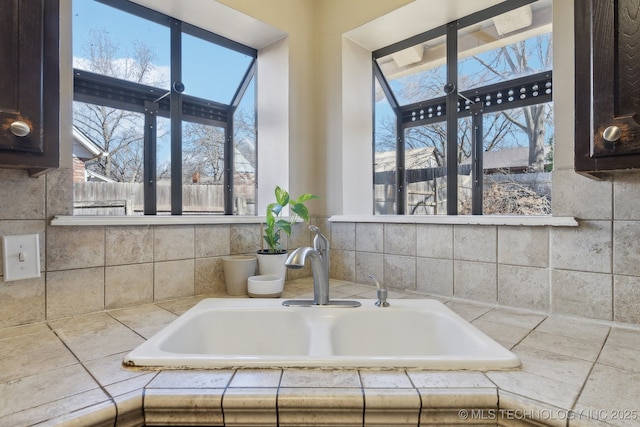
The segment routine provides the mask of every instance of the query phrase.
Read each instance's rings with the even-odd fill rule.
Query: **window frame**
[[[248,88],[257,75],[257,50],[214,33],[126,0],[94,0],[146,20],[170,27],[170,63],[171,83],[169,92],[165,89],[123,80],[74,68],[73,100],[86,103],[145,114],[143,179],[144,193],[144,215],[156,215],[156,172],[157,168],[156,149],[156,118],[160,116],[171,119],[171,215],[182,215],[182,126],[184,122],[191,122],[224,128],[224,215],[233,215],[234,139],[233,135],[234,115]],[[182,73],[182,49],[181,38],[184,33],[251,57],[248,67],[229,104],[183,94]],[[257,91],[257,80],[254,84]]]
[[[447,215],[458,215],[458,165],[456,155],[458,148],[458,119],[471,116],[473,130],[471,143],[472,149],[472,215],[483,215],[483,163],[482,159],[483,147],[482,130],[483,114],[552,102],[553,87],[552,82],[553,70],[546,71],[522,77],[458,92],[458,30],[481,22],[501,14],[535,2],[538,0],[511,0],[491,7],[395,43],[372,52],[373,76],[373,123],[375,123],[375,82],[379,83],[396,117],[396,215],[405,215],[407,201],[404,134],[406,129],[433,123],[446,122],[447,136],[446,144],[447,188]],[[405,105],[399,104],[377,61],[380,58],[442,36],[446,36],[446,70],[448,91],[443,96]],[[487,97],[509,90],[525,90],[526,98],[486,106],[483,100]],[[440,108],[442,116],[420,117],[420,111]],[[536,86],[544,85],[546,92],[532,96]],[[375,165],[375,130],[373,144],[373,161]],[[375,167],[371,183],[375,186]],[[372,212],[376,213],[374,197]],[[470,103],[465,101],[474,100]]]

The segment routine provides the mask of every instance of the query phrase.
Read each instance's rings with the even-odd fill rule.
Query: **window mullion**
[[[458,116],[457,112],[458,100],[458,65],[457,20],[447,24],[446,53],[447,75],[447,85],[452,85],[453,90],[446,95],[447,139],[447,215],[457,215],[458,211],[457,206],[458,202],[457,198],[458,184]]]
[[[153,215],[157,214],[157,133],[157,116],[159,109],[159,104],[156,102],[145,101],[144,150],[143,170],[144,176],[143,182],[144,188],[143,192],[144,202],[144,215]]]
[[[173,18],[171,28],[171,79],[172,83],[171,87],[170,104],[171,140],[171,211],[172,215],[182,215],[182,92],[184,89],[182,82],[182,48],[181,44],[182,34],[182,22],[174,19]]]
[[[483,102],[472,104],[471,108],[472,112],[472,174],[472,215],[483,215],[483,183],[484,179],[483,164],[483,108]]]

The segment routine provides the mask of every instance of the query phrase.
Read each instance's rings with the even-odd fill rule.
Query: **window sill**
[[[138,216],[55,216],[51,221],[51,226],[130,226],[161,225],[195,225],[218,224],[260,224],[265,222],[265,216],[259,216],[203,215],[145,216],[142,215]]]
[[[329,222],[349,222],[372,223],[391,223],[414,224],[437,224],[458,225],[533,226],[574,227],[579,225],[576,219],[572,217],[532,216],[510,216],[488,215],[481,216],[469,215],[448,216],[444,215],[416,216],[406,215],[334,215],[329,218]]]

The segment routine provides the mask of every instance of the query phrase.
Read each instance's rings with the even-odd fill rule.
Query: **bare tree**
[[[192,176],[197,173],[212,178],[214,183],[219,183],[223,182],[224,172],[224,129],[218,127],[193,123],[187,123],[184,129],[183,136],[183,182],[189,182]]]
[[[551,34],[547,34],[525,41],[520,41],[480,55],[474,55],[463,61],[471,72],[461,74],[459,78],[459,87],[466,89],[473,88],[530,74],[537,69],[550,69],[552,58]],[[484,114],[483,141],[485,151],[507,148],[520,139],[518,133],[526,135],[529,150],[529,163],[531,171],[544,171],[545,159],[546,128],[552,123],[552,110],[547,104],[540,104],[511,110],[505,110],[498,114]],[[443,95],[443,88],[446,82],[442,66],[402,78],[401,97],[413,101],[432,99]],[[406,148],[433,147],[438,165],[444,165],[444,156],[446,145],[446,129],[443,122],[412,128],[404,137]],[[395,118],[384,121],[377,129],[376,144],[378,151],[395,150]],[[458,129],[458,164],[471,156],[471,120],[460,119]]]
[[[122,182],[142,182],[143,158],[143,116],[138,113],[96,105],[75,102],[74,107],[74,123],[109,155],[90,163],[89,168],[111,179]],[[147,46],[140,42],[133,42],[131,52],[123,57],[118,57],[120,50],[119,46],[112,42],[106,30],[91,31],[90,39],[85,47],[85,60],[81,66],[88,71],[117,78],[146,84],[159,85],[158,73],[154,73],[156,66],[152,63],[156,58],[155,53]]]

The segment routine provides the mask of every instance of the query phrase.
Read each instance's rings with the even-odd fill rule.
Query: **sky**
[[[132,55],[134,43],[142,43],[154,52],[156,58],[153,62],[154,69],[143,83],[168,89],[170,85],[170,31],[168,27],[146,20],[93,0],[73,0],[73,55],[74,67],[91,71],[89,57],[89,44],[92,39],[92,31],[105,31],[112,43],[118,47],[114,60],[116,68],[132,63]],[[231,102],[234,95],[251,62],[251,57],[213,44],[183,33],[182,74],[186,94],[227,104]],[[158,142],[158,152],[159,164],[170,159],[168,133]],[[253,109],[253,97],[249,95],[241,102],[241,108]],[[159,127],[168,126],[168,119],[159,121]]]
[[[74,66],[83,64],[78,58],[87,56],[88,44],[91,39],[91,30],[106,30],[111,41],[119,47],[117,55],[120,60],[131,57],[133,41],[143,43],[153,51],[157,58],[154,62],[157,68],[154,78],[164,80],[164,87],[169,88],[169,66],[170,62],[169,37],[170,32],[168,27],[145,20],[92,0],[73,0],[73,44]],[[185,86],[185,94],[196,96],[228,104],[232,98],[251,61],[250,57],[209,43],[189,35],[183,35],[183,82]]]

